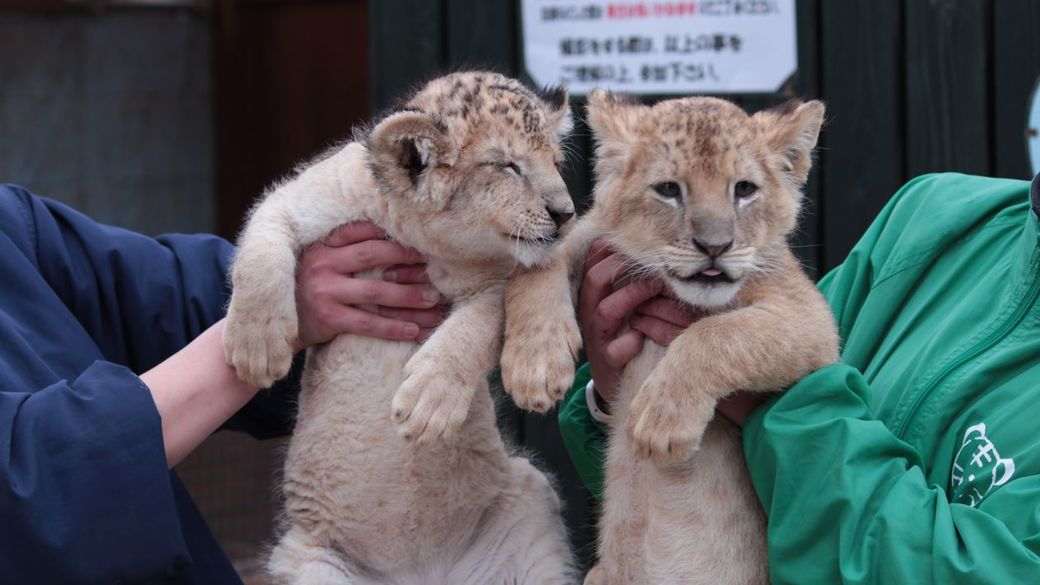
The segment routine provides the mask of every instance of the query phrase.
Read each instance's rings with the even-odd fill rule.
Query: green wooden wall
[[[795,97],[823,99],[827,103],[829,120],[823,132],[817,166],[808,186],[806,212],[794,245],[809,268],[818,274],[839,264],[887,200],[907,179],[926,172],[951,171],[1029,179],[1025,134],[1028,97],[1040,72],[1040,4],[1037,0],[798,0],[799,71],[780,95],[728,96],[752,111]],[[378,111],[418,82],[451,70],[487,67],[515,76],[523,76],[519,0],[374,0],[370,2],[371,69],[374,107]],[[566,502],[566,512],[576,548],[586,562],[592,553],[594,508],[567,460],[552,416],[521,414],[503,405],[505,430],[556,475]],[[580,120],[573,141],[581,158],[571,163],[565,178],[578,205],[586,205],[590,191],[590,146],[587,127]]]

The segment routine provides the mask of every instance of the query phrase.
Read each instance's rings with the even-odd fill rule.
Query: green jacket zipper
[[[928,396],[951,374],[995,345],[1024,319],[1030,308],[1035,304],[1040,293],[1040,280],[1035,269],[1040,250],[1034,250],[1029,266],[1033,269],[1033,280],[1025,297],[1026,301],[1022,303],[1011,317],[999,328],[969,350],[950,363],[936,375],[914,401],[899,427],[896,436],[903,440],[910,423]]]

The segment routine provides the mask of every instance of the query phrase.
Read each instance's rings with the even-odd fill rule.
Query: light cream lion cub
[[[233,291],[224,338],[228,358],[244,381],[265,387],[288,372],[298,325],[294,292],[297,257],[340,223],[361,220],[377,223],[394,239],[425,254],[432,283],[452,302],[451,314],[424,345],[344,334],[308,352],[295,428],[284,469],[285,531],[269,559],[268,570],[278,583],[308,584],[541,585],[573,582],[573,570],[557,498],[546,477],[523,458],[509,456],[498,431],[486,377],[499,357],[503,325],[503,286],[514,267],[544,260],[574,209],[556,166],[563,160],[559,140],[572,126],[565,92],[537,95],[516,81],[495,73],[457,73],[432,81],[362,137],[302,169],[294,178],[275,187],[254,211],[241,238],[233,269]]]
[[[838,339],[830,310],[791,252],[785,240],[794,228],[825,108],[820,102],[797,103],[750,116],[729,102],[711,98],[675,99],[648,108],[598,91],[588,97],[588,115],[597,142],[595,205],[568,237],[551,267],[515,277],[507,288],[507,328],[502,360],[504,385],[520,405],[543,409],[562,395],[573,375],[573,358],[578,342],[570,279],[580,278],[580,265],[592,240],[601,236],[631,261],[633,270],[663,279],[676,297],[708,315],[694,323],[665,349],[649,341],[623,373],[610,427],[604,502],[599,535],[599,565],[586,576],[586,585],[763,584],[768,582],[764,517],[745,470],[739,428],[714,415],[717,401],[739,389],[761,392],[778,391],[812,371],[837,360]]]

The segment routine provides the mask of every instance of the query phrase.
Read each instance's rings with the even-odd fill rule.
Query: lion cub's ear
[[[596,142],[597,174],[617,169],[620,162],[625,157],[636,137],[635,131],[640,114],[644,113],[649,108],[641,104],[634,98],[627,96],[614,94],[600,89],[596,89],[587,95],[587,106],[588,122],[593,131]]]
[[[377,176],[397,189],[413,190],[426,168],[444,165],[449,166],[454,164],[459,151],[448,138],[446,128],[431,116],[422,112],[407,110],[392,114],[377,124],[370,134],[368,144]]]
[[[824,121],[825,107],[823,103],[815,100],[803,103],[795,98],[775,108],[756,113],[753,118],[762,128],[767,147],[778,156],[784,171],[790,175],[795,183],[800,186],[806,182],[812,165],[812,152],[816,145],[821,127]]]
[[[640,104],[637,99],[629,96],[616,94],[600,89],[594,89],[587,97],[588,123],[596,135],[596,139],[602,143],[617,142],[630,142],[634,136],[634,130],[639,114],[647,107]]]
[[[536,91],[537,95],[544,101],[547,106],[546,116],[549,126],[555,129],[556,134],[559,139],[563,139],[573,130],[574,124],[569,102],[569,94],[563,86],[548,86]]]

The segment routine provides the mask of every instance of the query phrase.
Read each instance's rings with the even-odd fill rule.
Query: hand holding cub
[[[640,352],[647,337],[665,348],[698,318],[689,307],[664,294],[664,285],[659,281],[636,281],[615,289],[615,283],[624,277],[625,260],[600,239],[591,246],[585,265],[578,305],[578,321],[583,332],[588,363],[599,395],[609,403],[616,397],[616,386],[627,363]],[[689,411],[694,405],[671,404],[665,397],[691,395],[693,388],[665,389],[668,376],[661,367],[669,364],[662,362],[635,399],[628,431],[633,443],[643,456],[666,460],[688,456],[707,421],[695,422],[696,416],[679,414],[684,410]],[[737,393],[721,400],[717,405],[719,413],[739,425],[762,400],[748,393]],[[687,372],[672,376],[673,384],[690,380]],[[700,410],[712,413],[711,409],[702,404]]]
[[[351,223],[333,230],[325,239],[302,254],[296,267],[294,296],[276,289],[264,289],[269,295],[238,296],[233,298],[224,335],[224,343],[228,359],[242,380],[259,387],[268,387],[287,373],[295,353],[309,346],[326,342],[339,333],[352,333],[394,340],[425,339],[444,318],[445,310],[437,305],[441,297],[428,285],[423,256],[385,238],[384,231],[368,223]],[[382,281],[356,278],[353,274],[380,267],[389,267]],[[256,319],[257,314],[265,316],[264,320]]]
[[[352,333],[391,340],[426,339],[444,318],[446,309],[439,306],[440,294],[429,285],[429,279],[425,272],[425,258],[417,252],[385,238],[383,230],[369,223],[351,223],[337,228],[319,244],[312,247],[301,256],[297,273],[297,309],[300,325],[300,334],[295,346],[297,350],[329,341],[339,333]],[[358,279],[353,274],[379,267],[388,267],[381,280]]]

